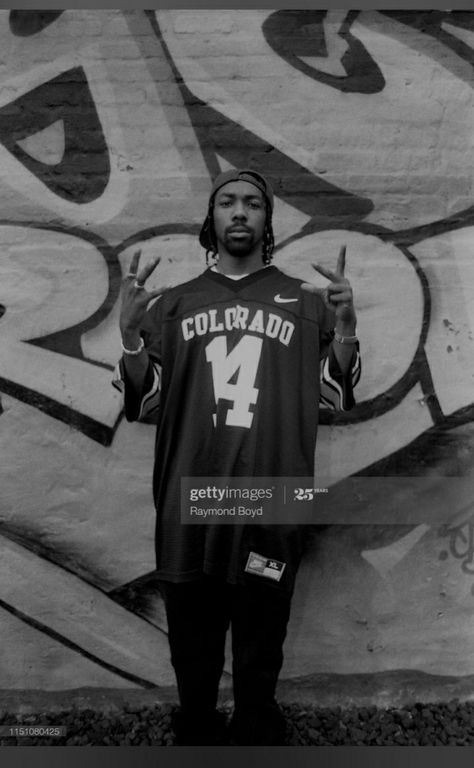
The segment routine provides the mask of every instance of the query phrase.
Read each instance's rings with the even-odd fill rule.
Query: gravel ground
[[[380,709],[376,707],[322,708],[294,703],[280,704],[287,719],[287,746],[335,746],[340,745],[383,746],[397,746],[474,745],[474,702],[462,702],[454,700],[446,703],[417,703],[399,708]],[[39,726],[67,726],[67,737],[47,738],[39,736],[21,737],[5,737],[3,727],[0,746],[58,745],[127,746],[135,745],[174,746],[174,735],[171,725],[171,717],[176,708],[169,704],[152,706],[126,705],[121,712],[106,714],[88,709],[67,710],[60,712],[18,716],[5,714],[0,719],[0,726],[28,726],[29,731]],[[220,708],[230,718],[231,708]]]

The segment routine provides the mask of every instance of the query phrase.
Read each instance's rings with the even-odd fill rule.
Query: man
[[[180,482],[182,477],[313,477],[319,398],[332,407],[347,410],[354,405],[352,390],[360,370],[352,289],[344,273],[345,248],[341,249],[335,273],[315,266],[330,282],[325,290],[287,276],[271,264],[273,192],[266,178],[249,169],[219,174],[212,187],[207,215],[199,241],[216,262],[197,278],[173,288],[148,291],[143,287],[159,260],[138,271],[139,254],[135,254],[124,282],[120,324],[124,354],[119,365],[127,420],[157,420],[157,431],[153,491],[157,513],[156,534],[157,573],[167,613],[171,659],[176,673],[181,709],[175,725],[179,744],[225,744],[224,725],[216,707],[227,629],[232,625],[234,712],[230,726],[230,744],[283,745],[286,723],[274,699],[295,578],[303,549],[304,530],[297,525],[192,525],[180,523]],[[254,563],[267,557],[279,565],[278,578],[263,576]],[[159,297],[147,311],[150,300]]]

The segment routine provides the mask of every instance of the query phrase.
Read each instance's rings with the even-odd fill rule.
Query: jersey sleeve
[[[354,346],[354,350],[350,366],[345,376],[341,371],[335,354],[333,348],[333,341],[327,348],[327,354],[321,358],[320,379],[320,402],[322,406],[338,411],[347,411],[353,408],[355,404],[353,390],[360,379],[361,371],[361,363],[359,341]]]
[[[124,394],[124,408],[125,416],[128,421],[138,421],[146,423],[157,423],[159,411],[161,386],[161,307],[158,300],[148,309],[140,330],[140,334],[144,341],[149,358],[148,366],[141,391],[137,392],[128,379],[123,357],[116,365],[111,383]]]
[[[342,373],[333,348],[334,338],[335,315],[327,309],[321,300],[323,308],[320,318],[320,403],[322,407],[337,411],[348,411],[355,406],[355,401],[353,391],[360,378],[361,372],[361,362],[359,342],[355,344],[350,366],[346,374]]]

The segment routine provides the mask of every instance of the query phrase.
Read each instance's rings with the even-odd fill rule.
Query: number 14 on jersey
[[[245,335],[228,354],[227,347],[227,340],[225,336],[215,337],[206,347],[206,359],[211,365],[215,401],[224,400],[230,403],[226,418],[225,425],[250,428],[253,420],[253,414],[250,410],[250,405],[255,405],[260,391],[255,386],[256,378],[261,355],[263,340],[255,336]]]

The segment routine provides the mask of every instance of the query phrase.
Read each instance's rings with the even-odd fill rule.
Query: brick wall
[[[347,272],[354,286],[364,362],[356,409],[343,418],[322,417],[316,460],[316,476],[366,474],[367,518],[363,524],[327,526],[312,543],[299,575],[283,676],[410,669],[435,675],[473,675],[472,623],[474,564],[472,507],[474,268],[472,152],[474,15],[466,11],[343,11],[4,11],[0,11],[0,399],[0,547],[0,607],[3,629],[0,688],[132,687],[171,682],[162,606],[153,586],[152,427],[123,422],[121,399],[109,382],[120,351],[118,321],[120,279],[134,251],[163,256],[155,281],[175,284],[198,274],[206,264],[196,236],[205,213],[210,179],[219,169],[250,164],[270,177],[275,189],[275,263],[296,276],[314,279],[311,261],[332,265],[343,242],[347,245]],[[396,477],[389,499],[378,477]]]

